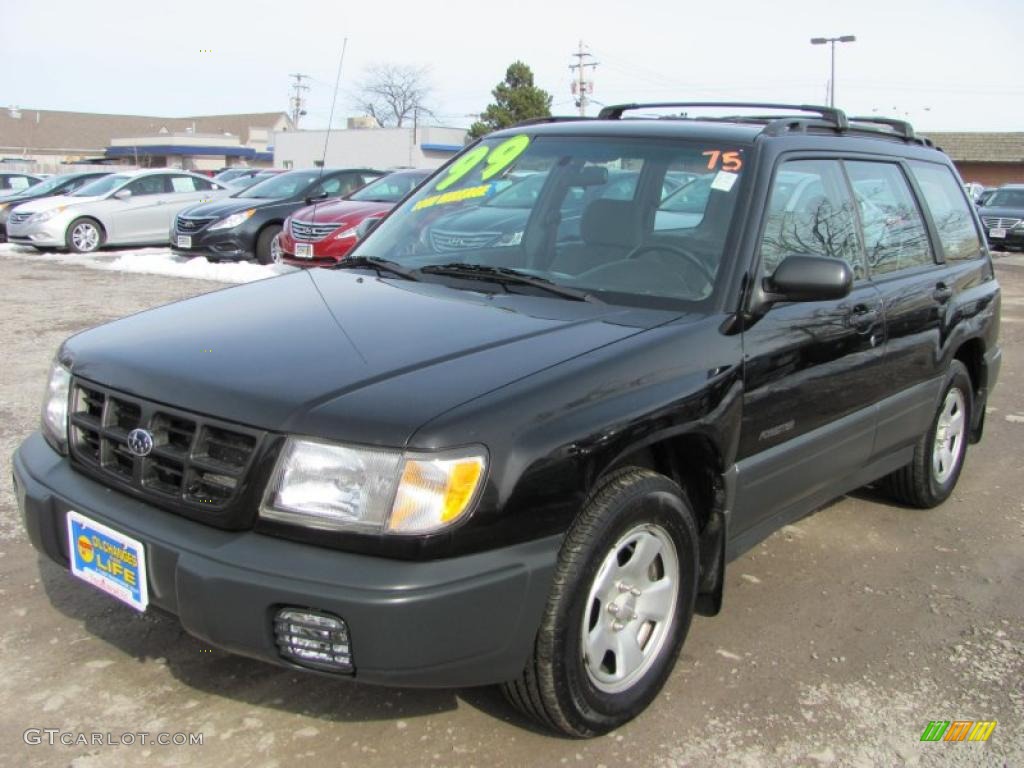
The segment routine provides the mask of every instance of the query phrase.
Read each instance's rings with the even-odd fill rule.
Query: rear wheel
[[[271,225],[264,228],[259,234],[256,245],[256,257],[258,262],[262,264],[269,264],[273,262],[272,247],[273,242],[282,229],[281,225]]]
[[[604,734],[637,716],[654,699],[670,673],[692,619],[697,588],[698,568],[697,528],[694,515],[680,487],[667,478],[645,469],[626,468],[607,477],[571,527],[561,550],[549,602],[536,638],[534,652],[520,678],[504,685],[505,694],[516,707],[548,727],[578,738]]]
[[[74,220],[66,231],[66,247],[73,252],[82,254],[94,252],[102,245],[103,239],[102,229],[97,221],[87,218],[82,218]]]
[[[955,487],[964,463],[972,419],[973,391],[969,373],[961,361],[953,360],[947,375],[942,397],[928,432],[922,436],[915,448],[913,460],[906,466],[889,477],[889,486],[893,496],[899,501],[915,507],[931,508],[948,499]]]

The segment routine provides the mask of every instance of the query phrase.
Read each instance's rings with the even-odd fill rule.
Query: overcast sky
[[[596,103],[642,100],[748,100],[826,103],[829,46],[810,46],[809,37],[854,34],[858,41],[837,47],[837,104],[852,114],[880,114],[910,118],[918,128],[936,130],[1024,130],[1024,69],[1021,65],[1024,0],[859,0],[855,3],[791,0],[696,3],[679,0],[559,0],[502,2],[291,0],[238,2],[59,0],[40,2],[0,0],[0,106],[171,116],[288,110],[289,72],[313,76],[303,128],[326,126],[343,38],[349,38],[335,125],[354,112],[350,94],[366,65],[375,62],[429,66],[433,92],[429,105],[444,125],[468,125],[490,99],[490,92],[512,60],[521,59],[533,68],[538,85],[553,93],[555,113],[572,113],[570,56],[581,38],[599,64],[594,74]]]

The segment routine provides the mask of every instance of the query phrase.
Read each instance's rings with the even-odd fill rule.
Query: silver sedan
[[[70,195],[44,198],[19,205],[11,211],[7,225],[8,242],[33,246],[40,250],[67,249],[77,253],[92,252],[105,245],[168,244],[168,232],[176,214],[188,206],[227,195],[231,191],[226,186],[200,175],[174,169],[158,169],[114,173],[82,187]]]

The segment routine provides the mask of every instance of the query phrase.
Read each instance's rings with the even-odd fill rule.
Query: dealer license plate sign
[[[313,243],[296,243],[295,250],[295,254],[296,258],[313,259]]]
[[[1006,239],[1006,228],[993,228],[989,230],[989,236],[993,238],[1000,239]]]
[[[74,511],[68,511],[67,524],[71,570],[73,575],[140,611],[145,611],[148,604],[145,553],[142,543]]]
[[[177,238],[177,247],[182,248],[192,248],[191,240],[191,236],[182,236],[180,234]]]

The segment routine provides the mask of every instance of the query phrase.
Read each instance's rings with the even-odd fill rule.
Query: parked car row
[[[300,208],[347,196],[388,173],[373,169],[316,169],[293,171],[245,168],[226,171],[214,178],[176,169],[133,170],[121,172],[95,171],[55,176],[45,180],[34,177],[34,184],[7,182],[19,190],[0,198],[0,240],[33,247],[40,251],[61,250],[87,254],[107,245],[170,245],[177,254],[205,257],[213,261],[255,259],[265,264],[280,258],[273,249],[286,218]],[[396,202],[429,172],[410,172],[416,181],[377,193]],[[373,209],[386,212],[389,205]]]

